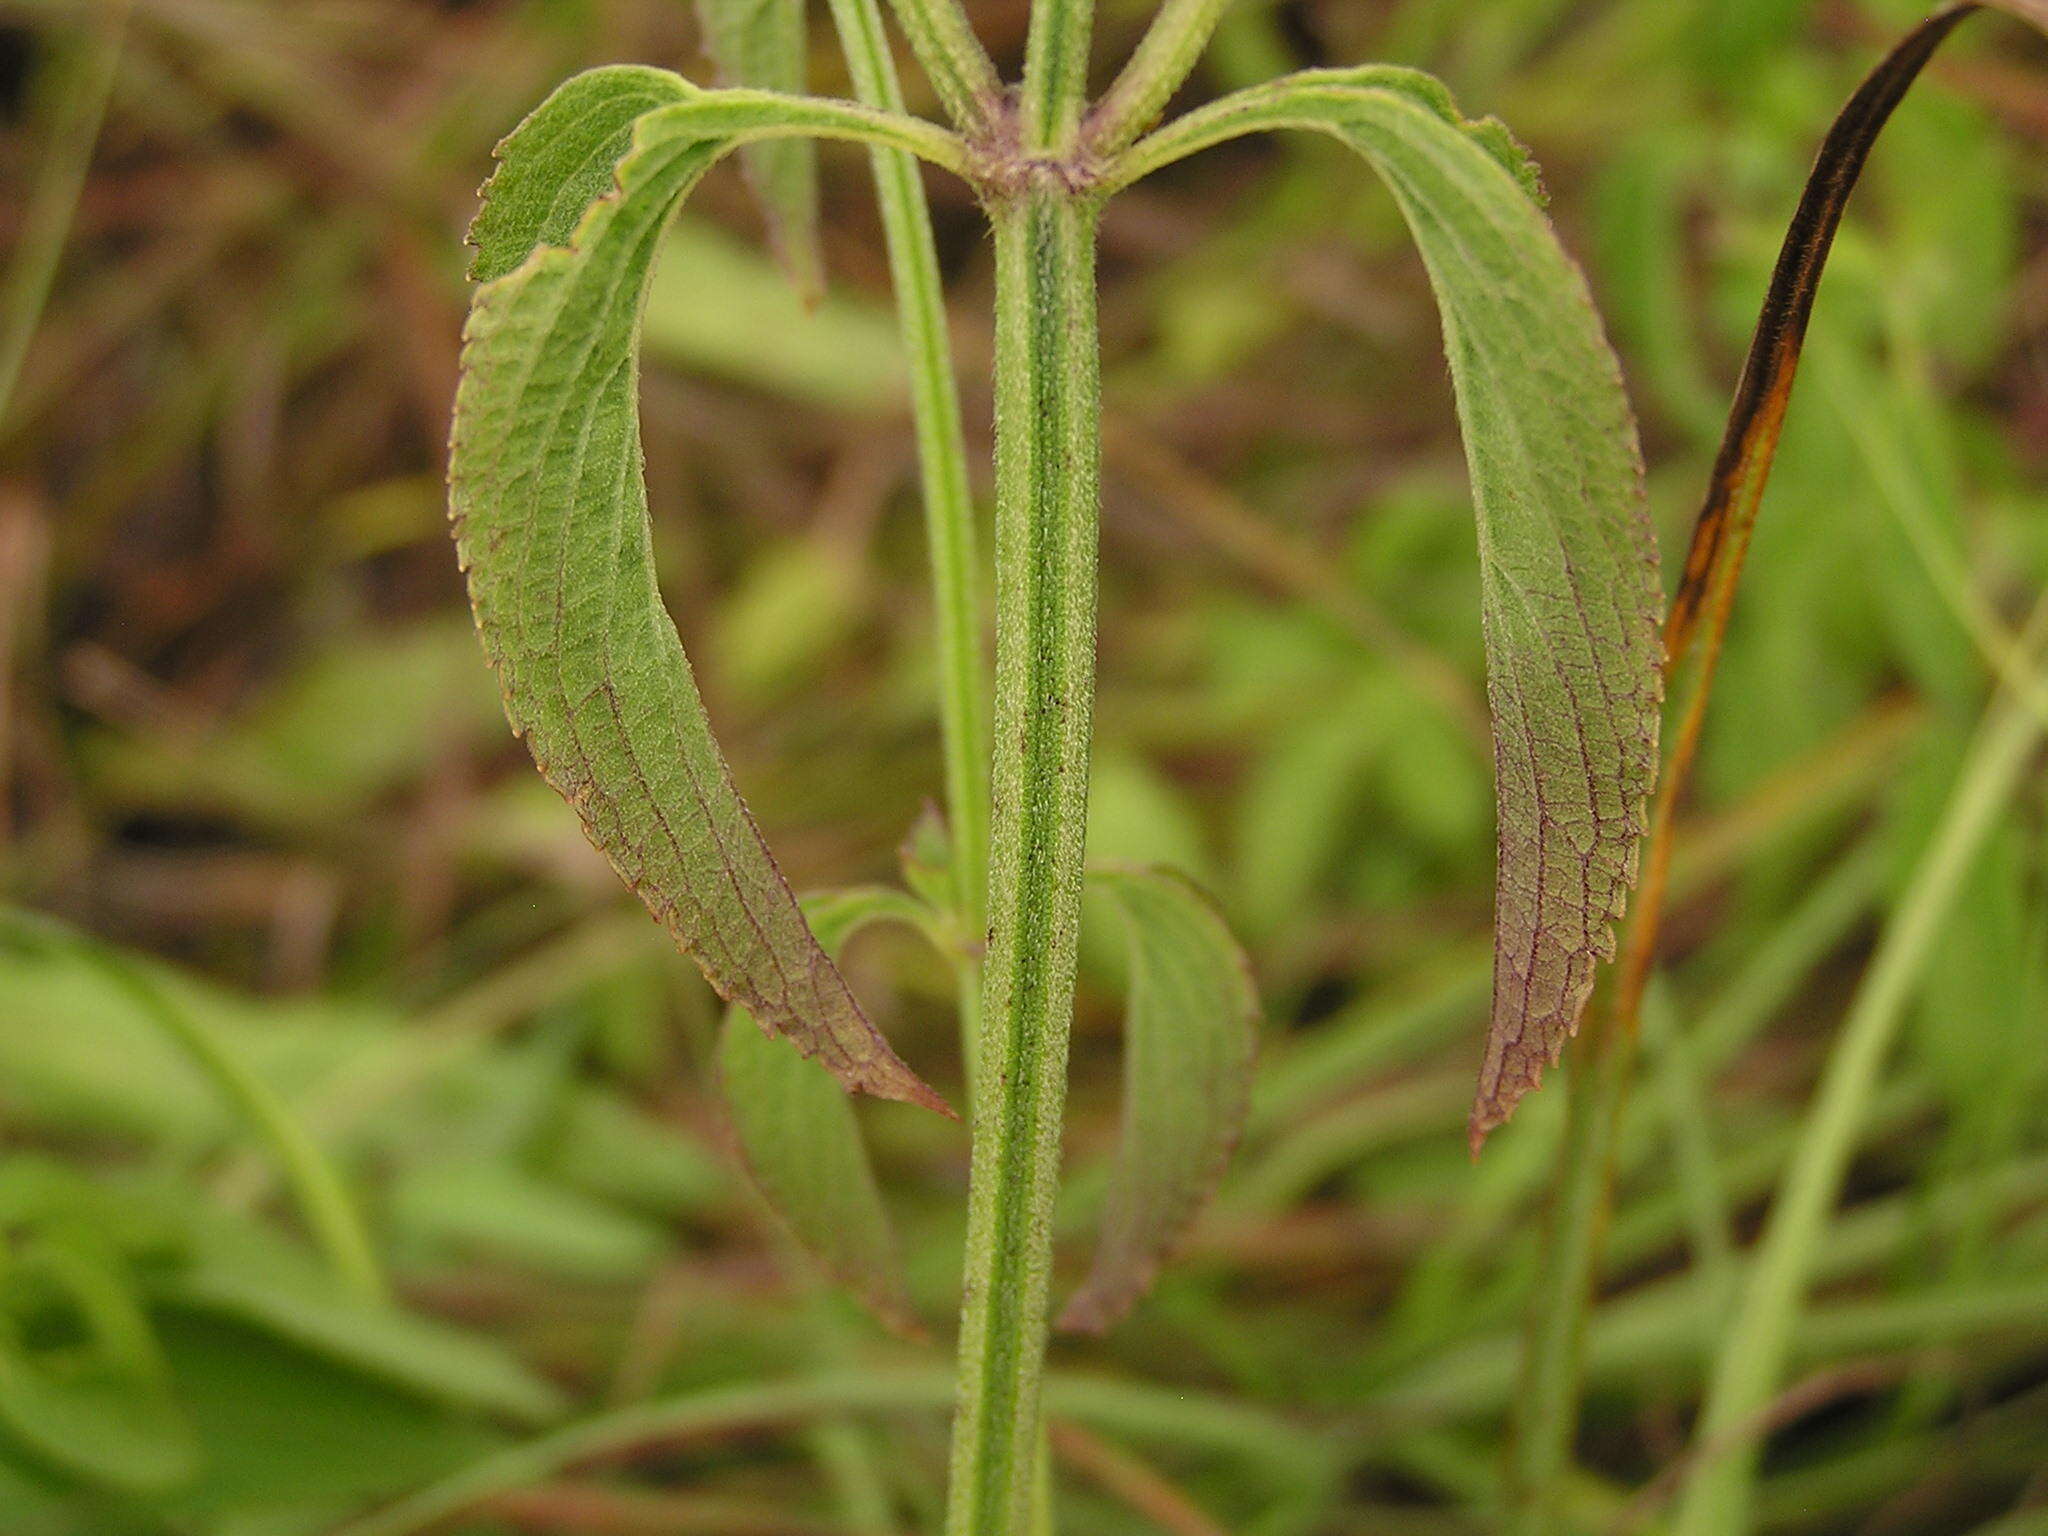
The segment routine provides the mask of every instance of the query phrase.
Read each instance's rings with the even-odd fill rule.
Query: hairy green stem
[[[988,739],[986,693],[976,570],[976,532],[960,406],[929,208],[916,161],[905,152],[876,148],[871,157],[910,378],[936,620],[942,742],[955,904],[966,933],[980,932],[986,881],[988,824]],[[831,0],[832,13],[857,95],[865,104],[892,112],[903,111],[903,98],[876,0]],[[964,987],[971,1005],[978,978],[968,962]]]
[[[1088,147],[1097,154],[1110,155],[1124,148],[1155,121],[1171,97],[1190,75],[1231,0],[1165,0],[1128,62],[1088,116]]]
[[[2002,688],[1977,736],[1945,812],[1880,940],[1831,1052],[1794,1156],[1783,1177],[1732,1323],[1719,1346],[1695,1437],[1698,1470],[1688,1485],[1673,1529],[1677,1536],[1718,1536],[1747,1529],[1762,1420],[1781,1376],[1812,1271],[1861,1126],[1897,1029],[1970,866],[2042,739],[2042,723],[2021,696]],[[2045,603],[2028,629],[2037,664]]]
[[[1082,874],[1093,685],[1099,443],[1093,204],[1040,184],[996,204],[997,670],[989,926],[979,1060],[973,1094],[973,1154],[947,1533],[951,1536],[1000,1536],[1028,1530],[1039,1435],[1039,1403]]]
[[[954,124],[965,134],[986,130],[993,122],[1004,95],[994,65],[969,24],[957,0],[892,0],[892,9],[920,65]]]
[[[1088,68],[1093,16],[1093,0],[1031,0],[1020,108],[1021,147],[1027,155],[1065,155],[1072,148],[1086,103]]]

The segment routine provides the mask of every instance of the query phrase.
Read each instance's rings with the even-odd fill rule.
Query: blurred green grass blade
[[[726,380],[810,406],[862,419],[881,420],[901,416],[910,386],[902,342],[885,306],[837,289],[807,307],[765,255],[707,221],[685,215],[674,224],[649,287],[644,318],[646,352],[650,360]]]
[[[2048,1506],[2018,1511],[1973,1529],[1968,1536],[2048,1536]]]
[[[1900,1022],[1962,880],[2041,739],[2042,724],[2029,707],[2001,692],[1988,712],[1945,813],[1896,906],[1830,1054],[1797,1150],[1781,1182],[1733,1323],[1721,1343],[1695,1437],[1704,1457],[1688,1484],[1675,1529],[1679,1536],[1727,1536],[1746,1527],[1758,1450],[1755,1440],[1764,1410],[1779,1384],[1829,1212],[1838,1196],[1860,1125]],[[2045,608],[2030,627],[2037,640]]]
[[[724,84],[800,95],[806,88],[808,56],[806,0],[695,0],[706,47],[717,65]],[[766,221],[771,245],[803,302],[814,302],[824,288],[816,147],[808,140],[790,139],[745,145],[740,152],[748,180]]]
[[[0,909],[0,936],[18,945],[62,948],[99,974],[180,1048],[243,1117],[276,1157],[308,1228],[343,1286],[371,1303],[383,1300],[387,1291],[373,1245],[341,1173],[277,1092],[218,1037],[214,1030],[128,957],[37,916]]]
[[[643,1279],[667,1251],[666,1234],[656,1221],[535,1176],[504,1155],[459,1156],[424,1159],[394,1177],[388,1198],[391,1224],[408,1239],[456,1265],[481,1260],[575,1281],[614,1283]]]
[[[818,943],[732,779],[656,581],[639,444],[637,385],[639,306],[662,234],[677,207],[717,157],[743,138],[814,132],[927,151],[951,137],[881,112],[750,92],[701,92],[637,118],[633,149],[616,169],[618,189],[589,206],[566,246],[542,245],[478,291],[469,315],[450,457],[451,512],[483,646],[499,672],[509,717],[547,778],[578,812],[588,836],[722,994],[829,1066],[845,1086],[950,1112],[874,1029]],[[541,148],[530,134],[506,141],[520,208],[480,236],[490,271],[548,232],[557,202],[542,196]],[[574,98],[594,94],[607,112],[645,88],[644,71],[593,71],[562,88]],[[555,109],[544,105],[533,122],[553,122]]]
[[[0,1431],[66,1473],[131,1493],[159,1493],[189,1480],[200,1466],[200,1450],[184,1412],[164,1383],[138,1380],[128,1373],[68,1360],[59,1369],[45,1365],[15,1343],[11,1327],[0,1328]]]
[[[539,1423],[559,1415],[563,1404],[559,1393],[497,1343],[431,1319],[388,1308],[369,1308],[333,1293],[260,1235],[223,1227],[202,1235],[198,1261],[160,1286],[161,1300],[178,1311],[232,1319],[343,1367],[436,1401],[497,1414],[520,1423]]]
[[[45,68],[43,85],[51,107],[49,140],[25,205],[0,296],[0,423],[5,421],[32,337],[41,320],[66,243],[112,92],[125,38],[128,0],[102,7],[98,16],[84,27],[73,58],[59,57],[56,68]]]
[[[1633,415],[1582,277],[1534,199],[1534,172],[1500,124],[1466,122],[1438,83],[1410,70],[1379,68],[1299,74],[1196,111],[1133,147],[1112,175],[1120,183],[1221,140],[1260,129],[1299,128],[1330,133],[1366,156],[1387,182],[1421,252],[1439,303],[1477,512],[1499,819],[1494,1010],[1470,1130],[1475,1148],[1537,1082],[1576,1027],[1628,896],[1656,769],[1660,667],[1656,628],[1661,596]]]
[[[1248,961],[1213,903],[1187,879],[1164,869],[1110,869],[1091,874],[1091,884],[1117,909],[1126,927],[1130,954],[1121,1129],[1105,1205],[1101,1240],[1087,1279],[1064,1306],[1061,1328],[1102,1333],[1122,1318],[1146,1291],[1213,1192],[1244,1125],[1258,1031],[1258,1001]]]
[[[817,1263],[892,1330],[915,1338],[925,1332],[910,1299],[900,1249],[853,1107],[826,1071],[783,1040],[771,1038],[741,1008],[733,1008],[722,1025],[718,1050],[720,1088],[743,1165],[769,1206]],[[929,932],[932,914],[916,899],[888,888],[868,887],[807,897],[804,908],[827,953],[837,956],[861,928],[891,920]]]
[[[1711,1111],[1710,1088],[1693,1037],[1681,1028],[1668,982],[1658,976],[1646,992],[1641,1022],[1669,1139],[1674,1179],[1686,1205],[1692,1261],[1714,1299],[1717,1312],[1732,1295],[1736,1261],[1729,1200],[1722,1172]]]
[[[1917,558],[1933,592],[1999,680],[2048,723],[2048,688],[2028,666],[2019,644],[1975,582],[1960,553],[1949,541],[1955,520],[1927,489],[1924,466],[1916,461],[1914,436],[1899,419],[1903,403],[1882,390],[1869,371],[1850,366],[1834,349],[1813,348],[1813,363],[1821,396],[1828,401],[1860,455],[1881,505],[1892,517]]]
[[[332,1536],[410,1536],[437,1526],[496,1493],[535,1484],[566,1468],[656,1443],[665,1444],[742,1429],[770,1428],[828,1416],[859,1413],[944,1412],[954,1399],[951,1375],[945,1370],[882,1368],[718,1387],[598,1414],[479,1460],[449,1476],[334,1532]],[[1264,1409],[1195,1391],[1164,1389],[1091,1375],[1053,1376],[1046,1381],[1048,1411],[1122,1438],[1229,1458],[1314,1514],[1333,1486],[1337,1460],[1325,1438]]]

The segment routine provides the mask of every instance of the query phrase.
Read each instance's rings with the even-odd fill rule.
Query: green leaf
[[[509,140],[490,197],[513,196],[514,206],[479,217],[480,271],[502,273],[478,290],[469,318],[451,447],[451,511],[480,635],[500,678],[508,714],[547,778],[578,812],[588,835],[723,996],[827,1064],[845,1086],[950,1112],[874,1030],[811,932],[718,750],[688,661],[659,595],[641,470],[636,388],[639,304],[661,235],[674,211],[719,154],[746,136],[824,132],[950,157],[957,142],[938,130],[850,105],[676,86],[686,99],[640,116],[613,190],[590,205],[565,246],[557,246],[565,206],[593,184],[600,147],[616,145],[626,107],[660,90],[639,71],[602,71],[574,80]],[[564,154],[564,135],[584,151]]]
[[[916,1337],[924,1332],[908,1296],[899,1248],[854,1110],[826,1073],[783,1041],[767,1038],[737,1007],[726,1016],[719,1048],[720,1079],[738,1151],[753,1182],[796,1239],[834,1280],[845,1286],[889,1328]],[[928,932],[932,914],[913,897],[887,888],[867,887],[810,897],[805,905],[823,945],[836,955],[860,928],[894,919]]]
[[[804,0],[697,0],[697,8],[707,48],[727,85],[795,93],[805,90],[808,46]],[[747,145],[741,159],[768,226],[772,247],[804,300],[813,302],[824,287],[819,228],[817,161],[814,145],[801,139]]]
[[[1384,178],[1419,247],[1439,304],[1477,514],[1498,810],[1494,1003],[1470,1128],[1475,1147],[1535,1085],[1576,1027],[1632,885],[1658,759],[1661,594],[1633,415],[1584,281],[1538,206],[1532,169],[1499,124],[1465,122],[1440,84],[1412,71],[1384,67],[1299,74],[1196,111],[1134,147],[1111,175],[1117,185],[1200,148],[1246,132],[1286,127],[1330,133],[1360,152]]]
[[[1211,901],[1186,878],[1164,869],[1133,869],[1091,872],[1091,883],[1119,910],[1128,932],[1130,964],[1121,1140],[1105,1203],[1104,1233],[1088,1277],[1067,1303],[1060,1320],[1062,1328],[1099,1333],[1114,1325],[1141,1297],[1212,1193],[1244,1124],[1257,1039],[1258,1001],[1248,961]]]

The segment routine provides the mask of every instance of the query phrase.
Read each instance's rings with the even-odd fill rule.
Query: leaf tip
[[[892,1053],[888,1060],[848,1084],[850,1088],[877,1097],[933,1111],[958,1124],[961,1118],[948,1101]]]

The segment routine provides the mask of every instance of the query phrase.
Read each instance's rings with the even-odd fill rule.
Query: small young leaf
[[[741,1160],[766,1201],[828,1275],[846,1287],[891,1330],[916,1338],[924,1333],[906,1289],[898,1246],[854,1110],[828,1075],[784,1041],[767,1038],[737,1007],[727,1014],[719,1047],[720,1082]],[[871,886],[808,898],[804,906],[822,945],[834,956],[864,926],[893,919],[927,929],[932,915],[915,899],[895,890]]]
[[[1104,1232],[1090,1274],[1062,1311],[1061,1327],[1101,1333],[1121,1319],[1144,1293],[1215,1187],[1244,1124],[1257,1037],[1258,1003],[1247,960],[1212,903],[1187,879],[1164,869],[1124,869],[1091,874],[1091,882],[1118,908],[1128,931],[1130,963],[1121,1139],[1105,1205]]]
[[[483,271],[503,272],[478,290],[468,322],[450,453],[451,514],[481,638],[499,675],[509,717],[547,778],[578,812],[591,839],[723,995],[824,1063],[847,1087],[950,1112],[873,1028],[810,931],[714,740],[691,669],[657,587],[640,456],[637,391],[638,307],[662,232],[676,208],[717,156],[750,131],[780,132],[879,119],[847,106],[681,88],[687,100],[639,118],[634,149],[616,168],[617,189],[589,205],[565,247],[551,244],[574,188],[546,189],[551,172],[588,187],[596,147],[616,144],[623,98],[663,90],[637,72],[606,71],[574,81],[506,144],[507,164],[491,185],[517,205],[482,216]],[[562,154],[546,124],[591,122],[584,154]],[[570,93],[592,105],[580,116],[558,102]]]
[[[808,52],[804,0],[696,0],[705,43],[726,84],[796,94],[805,90]],[[823,274],[819,230],[817,160],[814,144],[798,138],[748,145],[741,150],[742,162],[768,225],[771,244],[798,291],[809,302],[822,292]]]
[[[1498,807],[1494,1006],[1470,1128],[1474,1149],[1532,1088],[1575,1030],[1633,881],[1658,761],[1660,587],[1634,420],[1584,281],[1539,207],[1531,169],[1500,125],[1462,120],[1441,85],[1409,69],[1378,68],[1300,73],[1192,113],[1132,149],[1119,183],[1228,136],[1288,127],[1326,132],[1357,149],[1384,178],[1418,245],[1438,301],[1476,507]]]

